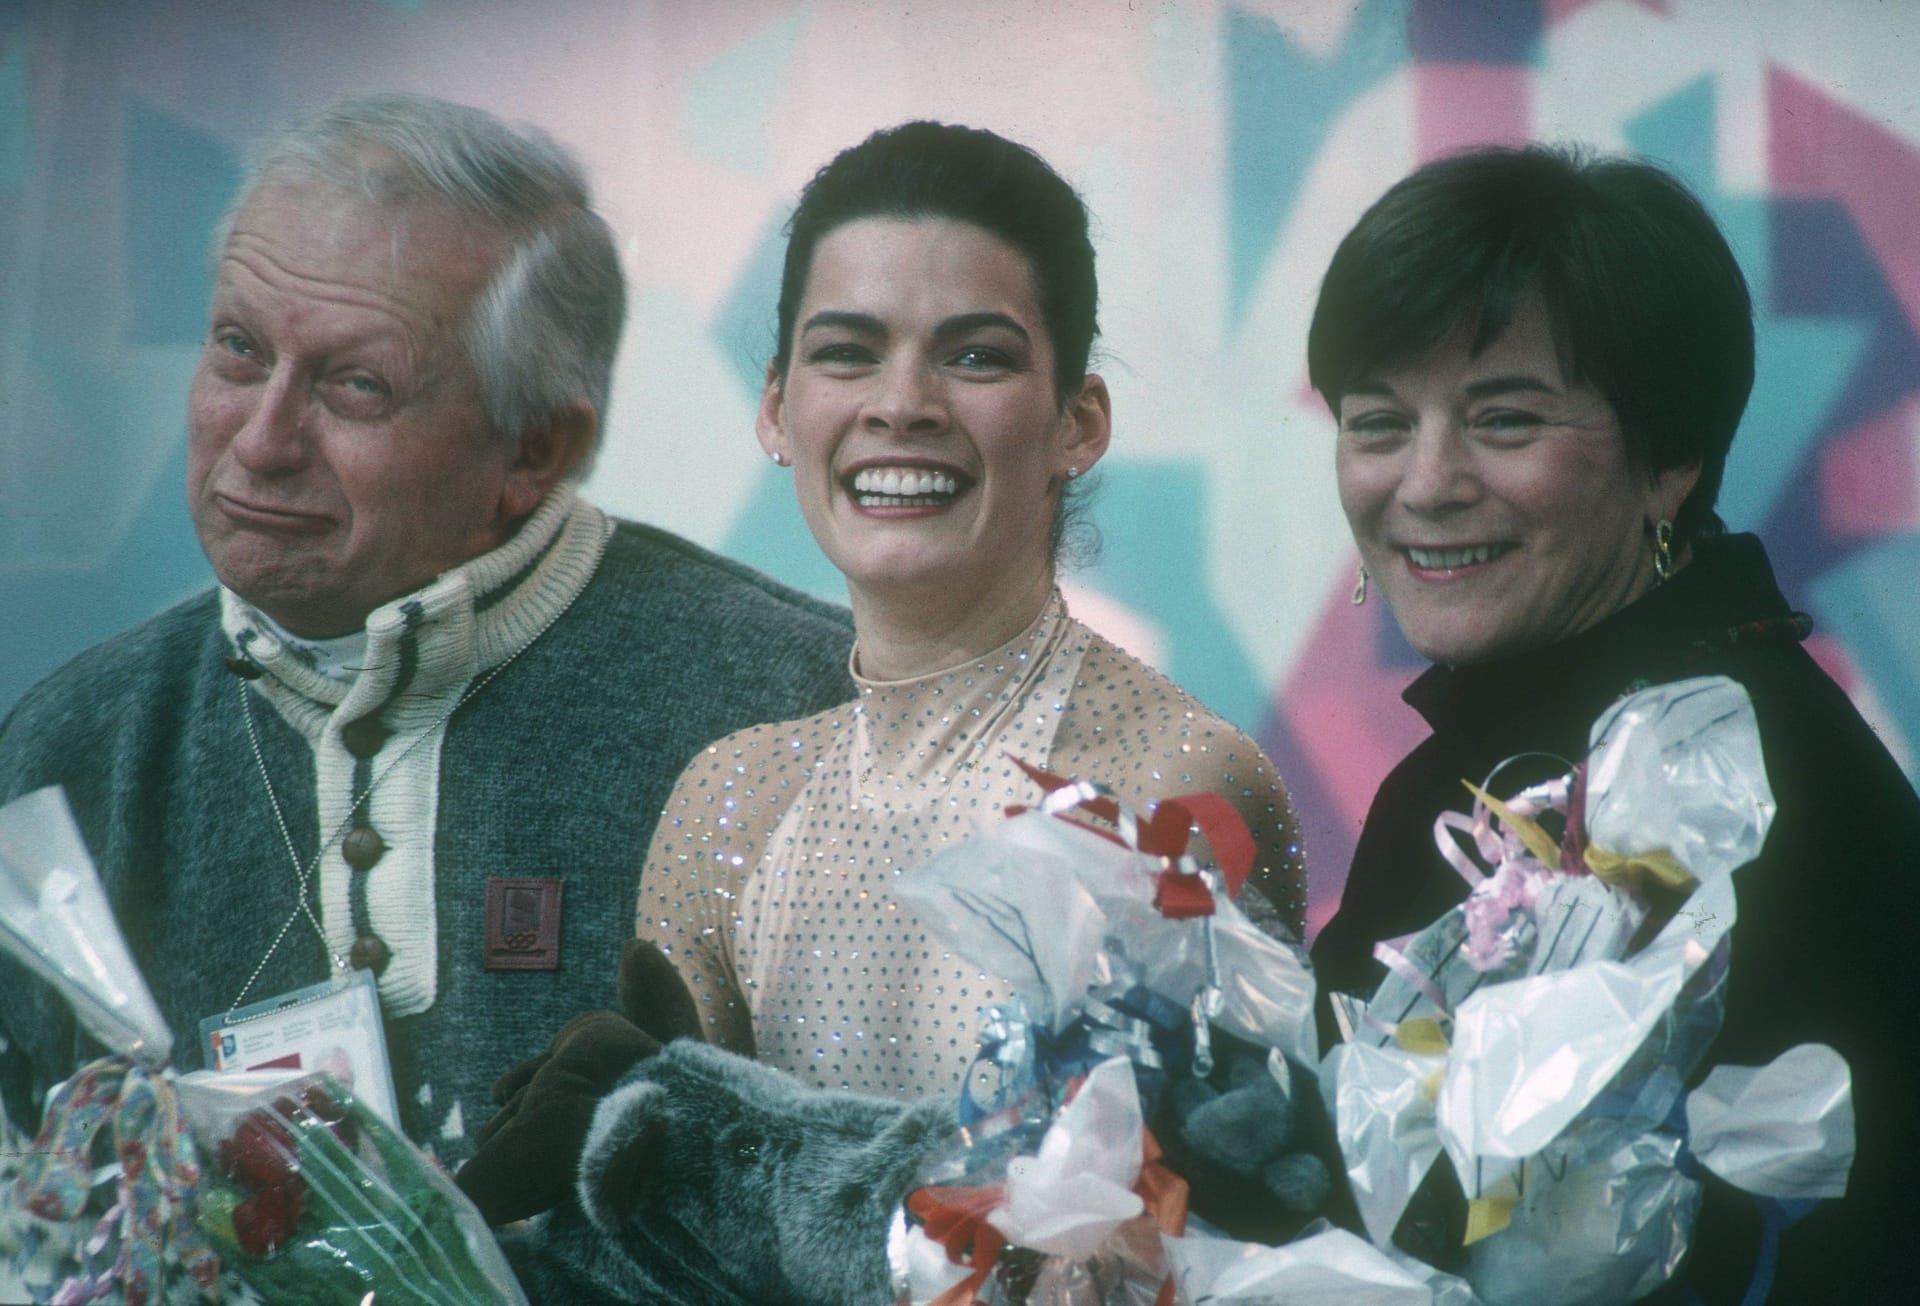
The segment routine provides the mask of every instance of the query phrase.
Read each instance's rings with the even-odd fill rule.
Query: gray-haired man
[[[236,1012],[357,970],[372,972],[403,1126],[452,1164],[465,1159],[497,1073],[543,1046],[570,1014],[607,1003],[622,941],[632,934],[637,871],[670,783],[699,747],[744,724],[802,716],[850,696],[845,615],[660,531],[608,519],[573,493],[599,439],[625,299],[614,247],[576,164],[542,135],[509,129],[484,112],[419,97],[383,96],[345,103],[300,124],[265,152],[220,232],[210,326],[189,401],[188,502],[220,586],[80,656],[28,693],[0,727],[0,800],[50,783],[65,786],[140,964],[176,1034],[176,1065],[254,1055],[232,1040]],[[0,975],[0,1083],[16,1127],[30,1127],[42,1093],[85,1053],[60,1001],[17,974]]]

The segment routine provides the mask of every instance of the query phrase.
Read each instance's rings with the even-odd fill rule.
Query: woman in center
[[[1300,937],[1305,872],[1294,813],[1272,766],[1255,744],[1155,671],[1070,616],[1056,584],[1056,562],[1075,488],[1108,449],[1111,418],[1107,385],[1088,369],[1098,299],[1086,210],[1075,192],[1033,152],[986,131],[921,122],[882,131],[832,160],[805,188],[788,232],[776,339],[756,423],[760,443],[775,463],[792,469],[797,500],[816,542],[845,576],[857,635],[851,665],[859,697],[816,717],[744,730],[712,745],[680,777],[654,838],[639,890],[638,932],[666,952],[692,992],[711,1040],[825,1086],[915,1096],[956,1087],[974,1055],[980,1009],[1007,999],[1005,986],[953,954],[894,897],[893,884],[1012,804],[1037,802],[1041,793],[1014,760],[1105,784],[1143,816],[1157,799],[1205,790],[1227,796],[1247,819],[1259,854],[1241,904],[1273,933]]]

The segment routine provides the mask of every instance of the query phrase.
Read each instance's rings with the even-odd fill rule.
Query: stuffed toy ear
[[[576,1166],[598,1102],[631,1066],[659,1051],[662,1043],[614,1012],[590,1012],[574,1018],[559,1032],[547,1053],[515,1067],[495,1083],[492,1094],[503,1109],[478,1132],[479,1151],[456,1175],[456,1182],[492,1225],[530,1217],[560,1204],[573,1189]]]
[[[578,1193],[583,1210],[594,1223],[609,1233],[617,1225],[619,1214],[639,1205],[638,1195],[667,1171],[665,1161],[671,1141],[669,1131],[673,1116],[669,1093],[663,1086],[643,1081],[627,1084],[607,1096],[585,1148],[578,1175]]]
[[[618,974],[618,995],[621,1008],[629,1020],[663,1044],[680,1037],[701,1042],[706,1041],[695,1003],[682,978],[658,946],[649,940],[631,938],[624,943]],[[751,1058],[752,1048],[743,1050]]]

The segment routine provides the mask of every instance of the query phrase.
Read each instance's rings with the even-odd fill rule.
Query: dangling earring
[[[783,467],[787,466],[789,461],[786,455],[779,451],[772,451],[769,456],[775,465]]]
[[[1653,563],[1656,574],[1656,584],[1662,583],[1671,578],[1674,571],[1672,552],[1673,531],[1671,521],[1663,520],[1656,524],[1654,530]]]
[[[1362,562],[1358,568],[1356,585],[1352,593],[1351,600],[1352,605],[1357,606],[1364,604],[1367,598],[1368,588],[1369,572]]]

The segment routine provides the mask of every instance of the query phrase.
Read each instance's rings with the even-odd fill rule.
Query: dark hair
[[[1038,307],[1053,350],[1055,398],[1063,408],[1081,391],[1097,327],[1097,280],[1086,206],[1074,189],[1033,150],[986,130],[929,121],[913,121],[878,131],[825,164],[804,187],[789,223],[778,306],[775,369],[784,378],[790,361],[798,312],[819,243],[840,226],[866,218],[947,219],[975,225],[1019,252],[1029,265]],[[1090,559],[1098,547],[1097,536],[1082,518],[1091,478],[1064,483],[1048,538],[1052,557],[1070,562]]]
[[[1700,476],[1674,521],[1679,542],[1724,529],[1713,511],[1730,444],[1753,385],[1754,351],[1751,299],[1738,263],[1711,217],[1680,181],[1651,163],[1623,158],[1588,158],[1565,148],[1478,150],[1428,164],[1395,185],[1371,206],[1340,244],[1325,276],[1308,337],[1310,381],[1337,413],[1340,397],[1372,371],[1418,359],[1460,325],[1471,323],[1475,353],[1497,338],[1529,293],[1541,294],[1567,378],[1588,385],[1605,398],[1618,418],[1630,463],[1650,474],[1698,463]]]
[[[805,186],[790,222],[778,306],[776,368],[783,376],[788,368],[798,311],[819,242],[842,225],[865,218],[945,218],[978,226],[1019,252],[1029,263],[1038,306],[1053,348],[1055,392],[1063,405],[1079,392],[1097,330],[1097,284],[1086,207],[1074,189],[1032,150],[986,130],[917,120],[879,131],[830,160]]]

